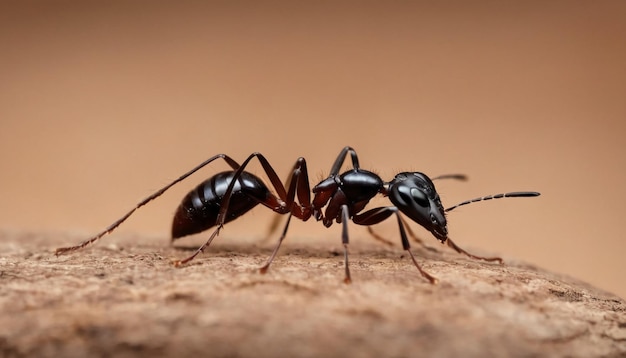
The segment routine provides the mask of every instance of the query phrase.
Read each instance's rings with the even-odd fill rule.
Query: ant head
[[[394,179],[389,183],[388,190],[388,196],[392,203],[404,214],[431,232],[436,238],[442,242],[447,241],[447,223],[444,209],[442,205],[438,194],[431,179],[423,173],[417,172],[404,172],[396,175]]]

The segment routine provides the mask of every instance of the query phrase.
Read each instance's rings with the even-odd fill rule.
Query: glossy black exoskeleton
[[[374,233],[370,227],[395,215],[398,223],[403,249],[407,251],[420,273],[432,283],[436,282],[435,278],[422,270],[410,249],[407,231],[417,242],[421,242],[411,231],[402,218],[401,213],[431,232],[441,243],[446,243],[456,251],[476,259],[503,262],[499,257],[483,257],[470,254],[456,245],[448,236],[446,213],[460,206],[479,201],[509,197],[529,197],[541,195],[536,192],[514,192],[485,196],[462,202],[445,210],[432,180],[447,178],[465,180],[465,175],[446,175],[430,178],[421,172],[401,172],[388,182],[383,181],[377,174],[360,168],[357,153],[350,147],[345,147],[340,153],[332,167],[329,176],[310,190],[306,161],[303,157],[297,160],[284,185],[262,153],[252,153],[241,165],[225,154],[220,154],[210,158],[139,203],[131,210],[99,234],[75,246],[56,249],[57,255],[87,246],[115,229],[139,208],[161,195],[171,187],[215,160],[222,159],[233,169],[215,175],[202,183],[186,195],[177,210],[172,225],[172,240],[200,232],[215,227],[208,240],[189,257],[175,262],[176,267],[189,262],[205,249],[219,233],[224,224],[241,216],[260,204],[280,214],[289,214],[281,235],[270,257],[260,271],[266,272],[286,235],[292,215],[304,221],[312,217],[329,227],[335,222],[342,224],[342,242],[344,246],[345,283],[351,282],[348,260],[348,222],[366,226],[375,237],[384,242],[388,241]],[[253,158],[257,158],[275,190],[270,190],[261,179],[244,170]],[[393,205],[374,208],[364,211],[370,200],[379,194],[388,197]],[[339,173],[349,153],[352,163],[352,169]],[[311,192],[315,195],[311,200]]]

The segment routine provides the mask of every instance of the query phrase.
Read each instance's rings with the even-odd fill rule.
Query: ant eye
[[[423,207],[427,207],[429,206],[429,202],[427,197],[425,193],[420,190],[416,188],[412,188],[410,192],[412,197],[416,203]]]

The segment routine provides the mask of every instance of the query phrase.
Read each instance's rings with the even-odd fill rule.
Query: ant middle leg
[[[262,267],[259,268],[259,272],[263,274],[267,273],[269,267],[273,261],[276,256],[279,249],[282,243],[282,242],[286,236],[292,215],[293,214],[289,213],[287,220],[281,235],[270,256]]]
[[[305,158],[299,158],[294,167],[291,174],[287,180],[288,190],[285,200],[286,204],[290,211],[282,233],[275,246],[271,255],[263,266],[258,271],[264,275],[273,261],[287,233],[291,218],[294,215],[303,221],[308,220],[312,214],[311,209],[310,186],[308,180],[308,173]],[[294,203],[296,194],[298,198],[298,203]]]
[[[345,274],[344,283],[348,284],[352,282],[349,268],[348,255],[348,248],[349,240],[348,231],[349,211],[347,205],[341,205],[342,219],[342,243],[344,247],[344,258]]]

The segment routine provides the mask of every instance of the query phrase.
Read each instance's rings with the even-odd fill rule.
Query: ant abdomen
[[[217,220],[224,196],[235,172],[228,171],[217,174],[200,184],[186,195],[177,209],[172,224],[172,240],[204,231],[216,225]],[[224,223],[230,222],[244,214],[266,199],[270,191],[261,180],[253,174],[243,171],[234,186]]]

